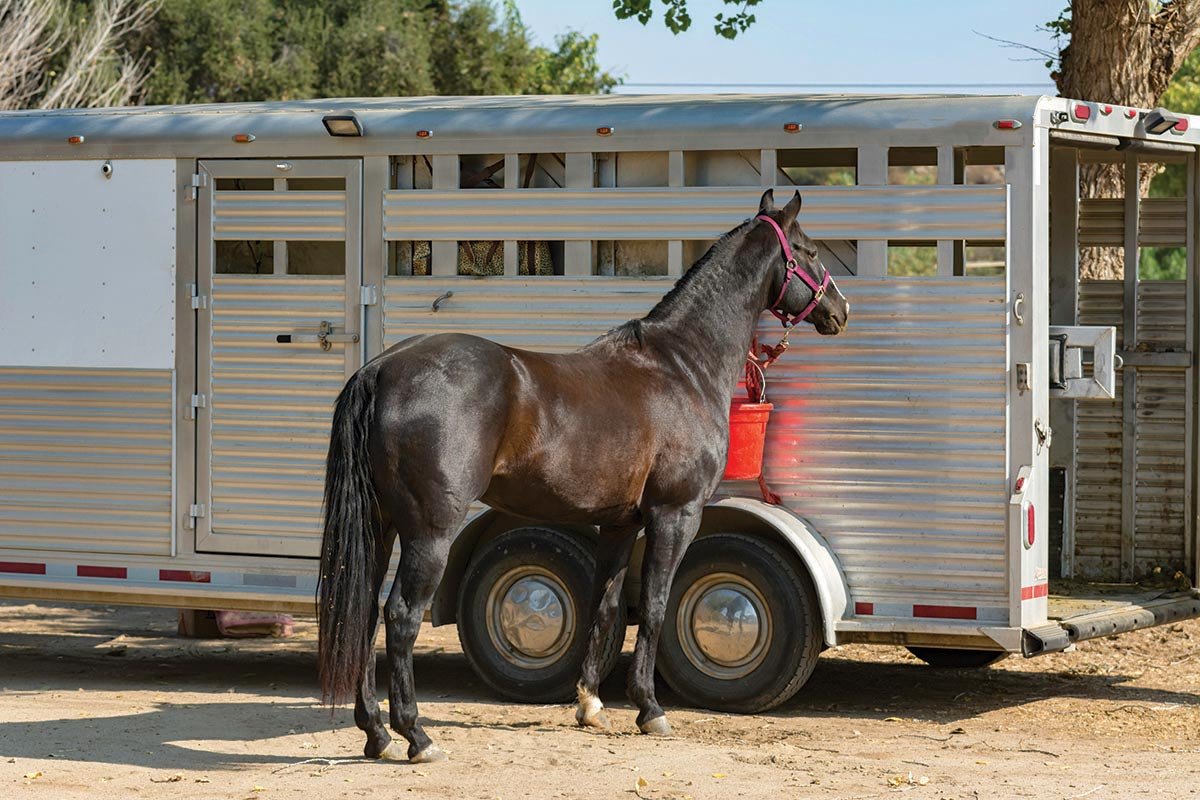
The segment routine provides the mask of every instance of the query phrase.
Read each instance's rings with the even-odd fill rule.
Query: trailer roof
[[[1041,96],[909,95],[767,95],[648,95],[431,97],[336,99],[278,102],[2,112],[0,118],[0,149],[23,143],[63,142],[69,136],[143,142],[223,140],[239,132],[251,132],[259,139],[329,139],[319,118],[328,113],[355,111],[369,136],[412,140],[417,130],[434,131],[429,143],[441,139],[493,139],[512,135],[537,137],[586,134],[594,142],[595,127],[610,126],[623,137],[687,130],[727,134],[781,130],[782,123],[792,121],[820,131],[879,129],[943,129],[964,124],[988,124],[1001,117],[1031,121]]]

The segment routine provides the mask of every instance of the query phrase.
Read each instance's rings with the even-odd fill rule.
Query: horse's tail
[[[343,388],[335,404],[327,462],[324,498],[324,525],[317,593],[318,638],[318,669],[323,698],[327,703],[338,703],[353,697],[375,648],[369,638],[368,623],[373,604],[379,601],[376,595],[376,526],[377,502],[368,458],[368,436],[374,415],[378,370],[369,365],[358,371]]]

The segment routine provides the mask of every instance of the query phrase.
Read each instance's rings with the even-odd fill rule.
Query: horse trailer
[[[754,481],[722,483],[673,585],[659,664],[665,679],[691,703],[738,710],[742,689],[787,672],[794,693],[809,671],[799,652],[780,652],[781,632],[800,627],[821,646],[856,642],[904,645],[931,664],[982,665],[1010,653],[1030,656],[1067,649],[1081,640],[1200,615],[1197,579],[1197,133],[1184,115],[1048,96],[764,96],[410,98],[0,113],[0,597],[312,613],[331,407],[342,385],[364,362],[413,334],[460,330],[531,350],[570,350],[647,311],[719,235],[750,215],[765,186],[805,198],[799,220],[854,308],[847,331],[833,338],[797,332],[790,351],[767,372],[772,414],[764,459],[765,480],[783,501],[766,503]],[[524,678],[575,671],[568,644],[583,636],[594,529],[513,517],[479,506],[457,537],[429,616],[474,638],[472,664],[486,683],[512,698],[544,700]],[[1080,258],[1123,263],[1123,279],[1080,280]],[[1171,195],[1143,197],[1136,187],[1164,170]],[[637,568],[626,583],[627,619],[636,623]],[[781,329],[765,315],[759,336],[771,342]]]

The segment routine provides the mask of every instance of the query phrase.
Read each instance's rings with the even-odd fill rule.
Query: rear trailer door
[[[192,507],[197,551],[282,556],[318,556],[324,472],[332,405],[344,382],[361,365],[361,162],[357,160],[273,160],[269,161],[201,161],[198,197],[198,396],[193,399],[197,436],[196,504]]]

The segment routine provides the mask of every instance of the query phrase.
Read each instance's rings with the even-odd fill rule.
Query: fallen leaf
[[[948,732],[952,735],[962,735],[968,733],[965,729],[961,727],[957,727]]]
[[[183,774],[175,774],[164,778],[150,778],[150,781],[154,783],[171,783],[183,781]]]
[[[198,777],[200,778],[196,778],[194,782],[199,783],[208,783],[212,782],[206,777]]]
[[[726,777],[728,776],[724,773],[712,773],[712,777],[717,779],[721,779]]]
[[[41,777],[44,773],[41,771],[37,771],[24,774],[24,779],[32,780]]]
[[[903,722],[904,720],[902,718],[891,716],[883,719],[884,722]]]
[[[669,778],[673,776],[673,772],[663,772],[662,774],[664,778]]]

